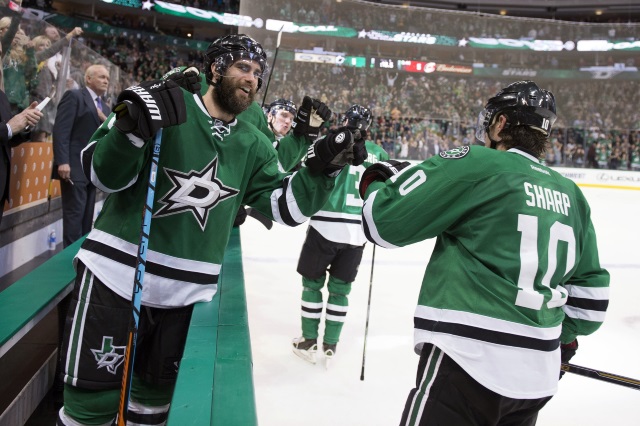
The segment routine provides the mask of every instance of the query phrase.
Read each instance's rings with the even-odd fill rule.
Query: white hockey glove
[[[320,128],[324,122],[328,120],[331,116],[331,111],[326,104],[316,99],[304,96],[302,104],[299,108],[296,116],[292,125],[293,129],[293,133],[297,136],[306,136],[311,143],[318,138]]]

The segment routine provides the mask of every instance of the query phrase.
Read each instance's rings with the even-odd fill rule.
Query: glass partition
[[[2,46],[2,71],[0,84],[9,101],[12,112],[16,114],[28,107],[34,101],[39,103],[48,97],[50,102],[42,109],[43,117],[31,133],[31,142],[11,148],[11,169],[8,210],[28,207],[32,204],[42,203],[60,194],[58,182],[51,180],[53,154],[51,134],[60,100],[66,90],[84,88],[84,74],[88,66],[95,64],[105,65],[110,73],[110,85],[104,100],[112,107],[118,93],[132,83],[121,70],[106,58],[89,49],[75,32],[65,33],[41,19],[40,15],[27,10],[22,14],[15,13],[9,7],[0,7],[0,34]]]

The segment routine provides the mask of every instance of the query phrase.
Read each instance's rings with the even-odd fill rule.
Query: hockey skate
[[[309,363],[316,364],[317,339],[305,339],[304,337],[294,338],[292,343],[293,345],[293,352],[298,356]]]
[[[328,344],[323,342],[323,349],[325,357],[325,368],[328,370],[336,351],[337,344]]]

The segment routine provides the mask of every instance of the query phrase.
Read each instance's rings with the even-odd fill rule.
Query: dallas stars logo
[[[102,345],[101,349],[91,349],[91,351],[94,355],[98,368],[105,368],[111,374],[115,375],[119,366],[123,363],[124,359],[125,346],[113,346],[113,337],[109,336],[103,336]]]
[[[462,146],[446,151],[441,151],[439,154],[440,157],[447,159],[457,159],[461,158],[465,156],[469,153],[470,149],[469,146]]]
[[[205,228],[209,212],[225,199],[236,196],[239,190],[226,186],[216,177],[217,173],[218,157],[217,157],[201,171],[193,171],[186,173],[166,168],[163,170],[173,183],[173,188],[158,201],[164,205],[154,214],[155,218],[185,212],[191,212],[198,222],[202,230]]]

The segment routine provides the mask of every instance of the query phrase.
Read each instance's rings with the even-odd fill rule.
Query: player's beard
[[[218,99],[214,99],[222,110],[230,114],[235,116],[246,110],[253,101],[256,93],[256,90],[252,88],[245,98],[237,93],[241,86],[234,81],[234,79],[228,78],[222,78],[219,84],[214,87],[214,96]]]

